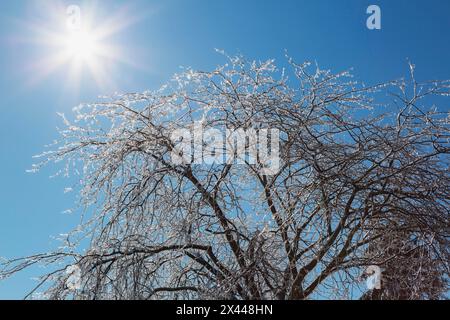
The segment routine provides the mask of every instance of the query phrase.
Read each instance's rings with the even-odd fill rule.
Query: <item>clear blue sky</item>
[[[450,78],[450,0],[413,1],[409,0],[341,0],[280,1],[270,0],[230,0],[98,1],[96,11],[97,22],[119,13],[119,20],[133,22],[107,39],[122,49],[129,63],[118,63],[104,68],[111,83],[105,86],[94,81],[93,76],[84,70],[79,86],[69,85],[69,67],[64,65],[45,77],[39,77],[42,70],[41,59],[52,54],[52,47],[35,41],[37,27],[51,25],[55,13],[47,7],[64,7],[74,4],[86,7],[83,1],[0,1],[0,256],[15,257],[49,250],[59,245],[52,237],[70,230],[78,220],[78,216],[61,213],[73,205],[74,195],[62,192],[71,182],[60,178],[48,179],[53,172],[51,167],[37,174],[26,173],[33,162],[32,156],[43,151],[43,147],[57,137],[56,127],[63,125],[56,113],[63,112],[69,115],[72,107],[82,102],[93,102],[98,95],[121,91],[141,91],[158,87],[182,66],[207,69],[224,62],[223,57],[214,52],[214,48],[223,49],[229,53],[242,53],[250,58],[283,60],[285,48],[298,61],[315,60],[323,67],[338,71],[352,67],[356,76],[368,83],[397,78],[407,73],[407,58],[417,65],[417,76],[421,79],[439,79]],[[35,283],[29,279],[45,270],[34,268],[0,284],[0,299],[22,297]],[[371,31],[366,28],[366,8],[371,4],[378,4],[382,11],[382,30]],[[42,9],[43,2],[51,5]]]

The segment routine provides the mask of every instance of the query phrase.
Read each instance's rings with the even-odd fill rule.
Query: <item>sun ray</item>
[[[72,87],[79,87],[83,75],[89,75],[98,87],[113,87],[113,82],[111,76],[112,72],[111,68],[119,63],[135,65],[135,61],[126,56],[120,47],[111,42],[111,38],[135,22],[137,18],[126,18],[133,15],[128,14],[125,8],[106,18],[99,18],[96,14],[96,4],[81,8],[82,16],[82,22],[79,29],[69,29],[66,22],[67,15],[65,7],[60,3],[52,6],[46,6],[47,17],[46,22],[40,21],[28,22],[26,26],[28,30],[32,30],[32,37],[23,41],[31,42],[38,46],[43,54],[43,57],[37,59],[29,66],[33,75],[30,79],[31,84],[41,81],[62,68],[67,68],[67,83]]]

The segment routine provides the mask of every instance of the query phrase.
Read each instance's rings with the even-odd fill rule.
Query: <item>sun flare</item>
[[[93,81],[97,86],[111,89],[114,85],[112,75],[114,70],[121,64],[136,65],[135,61],[128,57],[117,43],[112,43],[112,37],[126,28],[135,21],[126,11],[118,10],[112,15],[105,17],[97,14],[94,7],[81,8],[83,15],[82,23],[78,29],[72,29],[67,26],[66,7],[51,7],[45,7],[49,18],[35,23],[30,22],[26,25],[32,32],[33,36],[30,41],[39,45],[44,55],[33,62],[30,67],[34,76],[30,79],[30,83],[37,83],[58,70],[66,77],[64,85],[71,89],[79,87],[83,80]]]

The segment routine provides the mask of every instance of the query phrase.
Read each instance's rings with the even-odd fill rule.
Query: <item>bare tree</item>
[[[386,272],[383,282],[385,293],[379,298],[440,298],[447,291],[448,263],[448,221],[450,188],[449,161],[449,113],[433,106],[450,94],[450,81],[416,82],[412,64],[408,78],[369,86],[360,84],[347,72],[335,74],[306,63],[298,64],[290,59],[287,70],[277,70],[273,61],[257,62],[238,57],[229,57],[229,63],[210,72],[187,70],[175,76],[174,81],[154,92],[123,94],[98,103],[76,107],[74,121],[64,119],[65,127],[54,149],[41,155],[43,161],[35,166],[33,171],[50,162],[64,161],[63,175],[81,175],[80,198],[84,212],[81,224],[66,237],[63,248],[51,253],[4,261],[0,276],[7,277],[31,265],[42,263],[54,268],[42,278],[36,289],[46,283],[45,297],[61,299],[153,299],[176,298],[275,299],[349,298],[356,296],[359,276],[367,266],[378,265]],[[280,131],[280,169],[267,175],[261,162],[249,163],[175,164],[170,159],[177,145],[170,136],[175,130],[192,128],[198,122],[205,128],[252,129],[276,128]],[[75,266],[80,270],[79,284],[73,287],[68,268]]]

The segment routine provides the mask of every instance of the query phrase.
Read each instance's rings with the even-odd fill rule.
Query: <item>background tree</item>
[[[367,291],[361,298],[368,300],[390,299],[401,300],[434,299],[438,299],[443,298],[448,286],[448,281],[445,275],[448,274],[447,265],[440,253],[448,251],[448,248],[442,247],[436,250],[435,246],[441,246],[441,241],[422,242],[415,236],[405,232],[403,239],[397,232],[393,236],[387,234],[374,243],[370,245],[371,250],[382,252],[381,259],[377,263],[382,269],[381,288]]]
[[[368,265],[379,265],[385,269],[388,286],[383,298],[439,298],[447,289],[448,266],[449,160],[449,120],[447,112],[433,106],[450,93],[450,81],[416,82],[412,64],[409,78],[368,86],[356,83],[348,72],[336,74],[290,60],[288,71],[279,71],[272,61],[254,62],[238,56],[229,58],[229,63],[210,72],[188,70],[175,76],[173,82],[154,92],[124,94],[100,103],[76,107],[74,122],[63,117],[66,126],[54,150],[42,154],[43,161],[32,170],[53,161],[66,163],[60,174],[81,174],[81,204],[85,210],[80,226],[67,236],[64,247],[54,252],[5,261],[0,276],[7,277],[33,264],[43,263],[54,267],[39,284],[48,283],[44,294],[50,298],[103,299],[221,298],[238,299],[294,299],[354,297],[359,275]],[[261,164],[216,163],[211,165],[188,164],[174,165],[170,158],[176,143],[169,138],[175,130],[192,127],[199,122],[205,128],[253,129],[271,128],[280,129],[281,168],[273,175],[265,175]],[[81,270],[79,286],[69,286],[67,269],[74,266]],[[407,261],[409,268],[399,269],[399,261]]]

